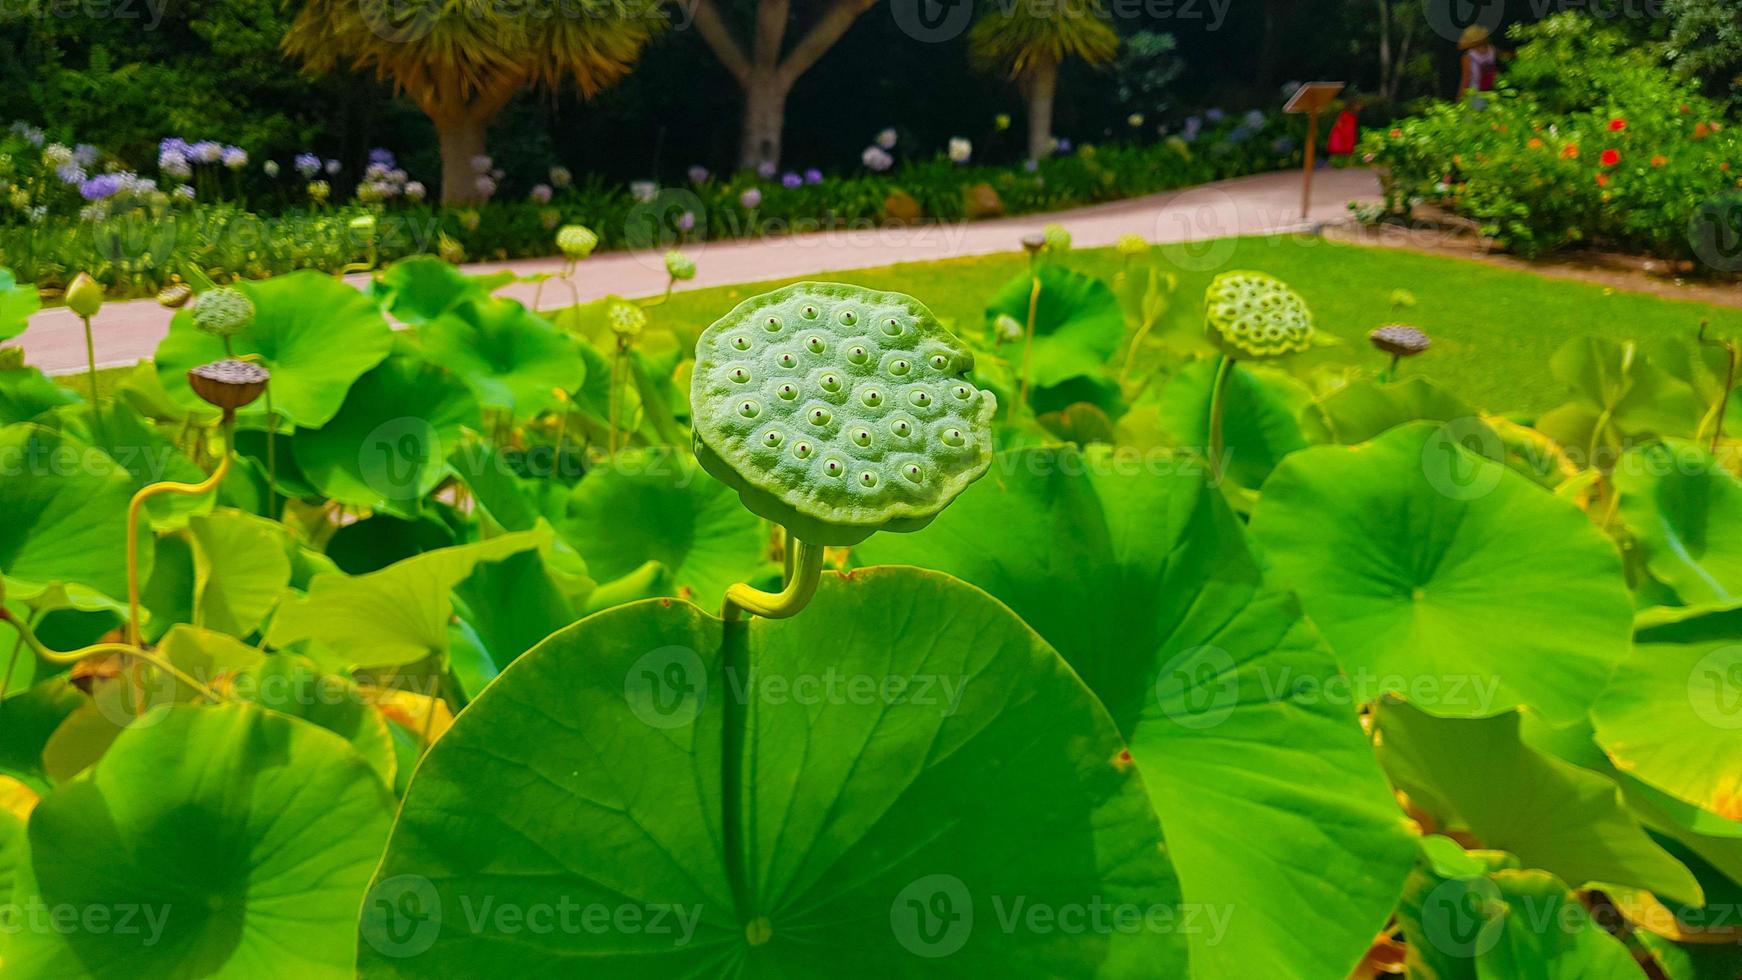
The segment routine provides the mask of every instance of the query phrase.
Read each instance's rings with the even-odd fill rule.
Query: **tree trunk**
[[[779,165],[784,121],[784,109],[788,91],[775,71],[759,70],[752,74],[745,88],[745,106],[739,162],[740,169],[753,170],[766,161]]]
[[[1029,80],[1027,95],[1028,103],[1027,137],[1029,159],[1039,161],[1051,154],[1053,145],[1051,129],[1058,74],[1057,65],[1043,64],[1036,68]]]
[[[461,115],[450,118],[434,120],[438,133],[442,170],[441,199],[444,204],[453,205],[477,203],[483,199],[476,185],[477,176],[472,164],[473,158],[486,154],[486,124],[468,115]]]

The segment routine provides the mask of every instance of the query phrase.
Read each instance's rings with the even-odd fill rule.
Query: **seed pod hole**
[[[820,426],[825,426],[831,421],[832,417],[831,413],[827,410],[821,407],[812,410],[809,414],[809,420],[813,425]]]
[[[732,369],[729,373],[729,376],[732,381],[739,384],[747,383],[751,378],[750,372],[741,367]]]
[[[744,336],[737,336],[732,339],[731,346],[740,351],[745,351],[749,350],[752,344],[749,338]]]
[[[789,401],[795,399],[798,393],[798,388],[794,385],[790,383],[783,383],[777,390],[777,394],[781,399]]]
[[[764,327],[767,331],[772,333],[777,332],[781,329],[782,323],[779,317],[771,315],[766,317],[763,323]]]
[[[783,434],[777,430],[771,430],[764,434],[763,440],[764,444],[771,448],[778,447],[784,439]]]
[[[945,355],[940,353],[934,354],[929,358],[929,362],[934,369],[941,371],[946,370],[949,365],[949,358]]]
[[[890,426],[891,430],[897,437],[906,438],[911,435],[913,428],[912,424],[908,421],[904,419],[897,419]]]
[[[793,451],[794,456],[799,459],[807,459],[814,453],[814,447],[809,442],[801,441],[794,444]]]
[[[831,393],[839,392],[841,388],[841,381],[838,375],[831,373],[825,373],[819,379],[819,385],[825,391]]]
[[[889,371],[892,375],[901,376],[908,374],[911,369],[911,362],[904,358],[896,358],[889,363]]]
[[[760,413],[760,407],[755,401],[749,400],[741,402],[738,407],[738,411],[741,416],[745,418],[756,418]]]
[[[923,481],[923,470],[916,464],[910,463],[903,467],[903,473],[906,478],[914,483],[919,483]]]
[[[869,352],[864,346],[856,345],[848,349],[848,359],[852,364],[861,365],[866,363],[869,357]]]
[[[965,401],[971,399],[974,390],[965,385],[957,385],[952,390],[953,395],[959,400]]]
[[[899,336],[902,332],[902,326],[899,320],[893,316],[884,320],[882,324],[882,329],[884,333],[892,337]]]
[[[960,429],[954,428],[950,428],[943,431],[941,438],[947,445],[959,447],[965,443],[965,438],[964,434]]]
[[[883,401],[883,395],[876,389],[867,389],[862,396],[862,400],[868,407],[877,407],[881,405]]]
[[[781,367],[790,369],[797,366],[797,360],[790,352],[780,354],[777,360]]]
[[[849,308],[840,312],[839,319],[842,324],[851,326],[857,323],[857,316],[855,312]]]
[[[866,488],[871,488],[876,486],[878,481],[875,474],[869,471],[864,471],[859,476],[859,483]]]
[[[834,459],[828,459],[823,465],[823,470],[826,475],[832,477],[839,477],[844,471],[845,467],[841,461]]]
[[[806,340],[806,347],[811,353],[820,355],[826,350],[826,346],[823,340],[815,335]]]
[[[910,395],[910,400],[916,407],[925,408],[930,406],[933,401],[933,396],[928,392],[922,389],[914,390]]]
[[[819,311],[817,307],[813,305],[805,305],[800,312],[804,319],[815,319],[819,316]]]
[[[872,436],[869,430],[861,428],[853,430],[851,434],[852,441],[861,448],[865,448],[870,446],[872,441]]]

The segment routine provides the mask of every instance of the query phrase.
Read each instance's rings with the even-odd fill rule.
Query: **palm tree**
[[[1008,77],[1020,86],[1028,107],[1029,158],[1038,160],[1052,151],[1051,125],[1060,64],[1074,56],[1095,67],[1107,63],[1118,52],[1119,38],[1091,0],[1015,0],[993,7],[976,22],[970,34],[970,59],[977,68]]]
[[[535,84],[554,88],[571,79],[587,98],[628,74],[644,48],[667,24],[658,0],[526,0],[510,5],[491,0],[301,0],[299,12],[282,42],[286,53],[301,60],[306,71],[321,73],[341,67],[370,69],[412,100],[434,123],[440,140],[443,202],[464,204],[481,198],[471,160],[486,153],[486,129],[514,95]]]

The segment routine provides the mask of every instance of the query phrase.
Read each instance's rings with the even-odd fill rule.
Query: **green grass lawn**
[[[1400,320],[1420,326],[1434,338],[1435,347],[1408,368],[1437,380],[1477,406],[1498,411],[1537,412],[1564,401],[1564,392],[1547,371],[1548,357],[1569,338],[1589,335],[1642,341],[1648,351],[1660,339],[1692,337],[1702,319],[1709,319],[1717,335],[1742,335],[1742,310],[1659,298],[1491,266],[1477,261],[1287,236],[1243,239],[1196,247],[1192,255],[1218,256],[1231,245],[1228,260],[1207,271],[1176,270],[1181,284],[1175,298],[1176,315],[1202,320],[1201,297],[1215,273],[1237,267],[1268,272],[1289,282],[1310,302],[1320,328],[1366,351],[1366,334],[1376,326]],[[947,321],[977,323],[996,288],[1026,269],[1026,256],[1010,254],[852,270],[821,277],[913,294]],[[706,326],[746,296],[795,280],[789,279],[692,291],[675,295],[657,317],[670,324],[676,318],[692,331]],[[1066,263],[1081,272],[1110,279],[1122,265],[1113,249],[1086,249],[1072,252]],[[1415,294],[1417,306],[1398,314],[1391,308],[1392,293],[1401,287]]]
[[[1201,321],[1201,298],[1210,279],[1220,270],[1246,268],[1269,272],[1293,284],[1312,305],[1320,328],[1352,344],[1357,357],[1365,353],[1367,331],[1396,319],[1416,324],[1433,335],[1435,347],[1408,368],[1437,380],[1477,406],[1497,411],[1537,412],[1562,402],[1565,393],[1545,369],[1550,355],[1569,338],[1588,335],[1643,341],[1648,351],[1656,341],[1692,336],[1702,319],[1709,319],[1717,335],[1742,335],[1742,310],[1659,298],[1496,267],[1476,261],[1286,236],[1239,239],[1195,247],[1192,256],[1228,257],[1209,271],[1176,270],[1180,280],[1173,315]],[[1003,283],[1024,271],[1028,259],[1020,252],[926,263],[899,264],[813,276],[910,293],[927,303],[945,322],[974,323],[982,319],[985,303]],[[692,336],[745,297],[796,280],[788,279],[678,292],[654,317]],[[1076,270],[1110,280],[1123,262],[1112,248],[1072,251],[1065,262]],[[1399,314],[1391,308],[1392,293],[1401,288],[1414,293],[1418,305]],[[88,386],[81,372],[57,380],[82,394]],[[100,375],[105,392],[131,369],[117,369]]]

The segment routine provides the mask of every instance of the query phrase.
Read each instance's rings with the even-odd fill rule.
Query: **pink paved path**
[[[965,223],[839,231],[700,244],[683,249],[698,261],[699,275],[679,288],[692,289],[840,270],[1013,251],[1022,237],[1054,221],[1064,224],[1079,247],[1109,246],[1125,233],[1135,233],[1159,244],[1197,242],[1233,236],[1277,234],[1301,228],[1299,173],[1289,172],[1254,176],[1064,212]],[[99,367],[127,366],[152,355],[168,328],[171,312],[150,299],[108,304],[95,322]],[[611,252],[585,260],[577,279],[583,301],[609,294],[640,296],[662,292],[667,281],[660,252]],[[82,370],[86,361],[80,321],[63,307],[40,312],[20,339],[28,362],[53,375]],[[1350,200],[1373,201],[1380,195],[1377,177],[1369,170],[1320,171],[1316,179],[1312,220],[1326,224],[1347,220]],[[466,265],[466,272],[488,272],[506,268],[520,275],[560,270],[558,258]],[[516,282],[498,292],[530,304],[535,286]],[[542,302],[548,307],[568,298],[567,287],[551,283]],[[346,280],[361,288],[368,276],[360,274]],[[1171,257],[1190,261],[1190,249]]]

